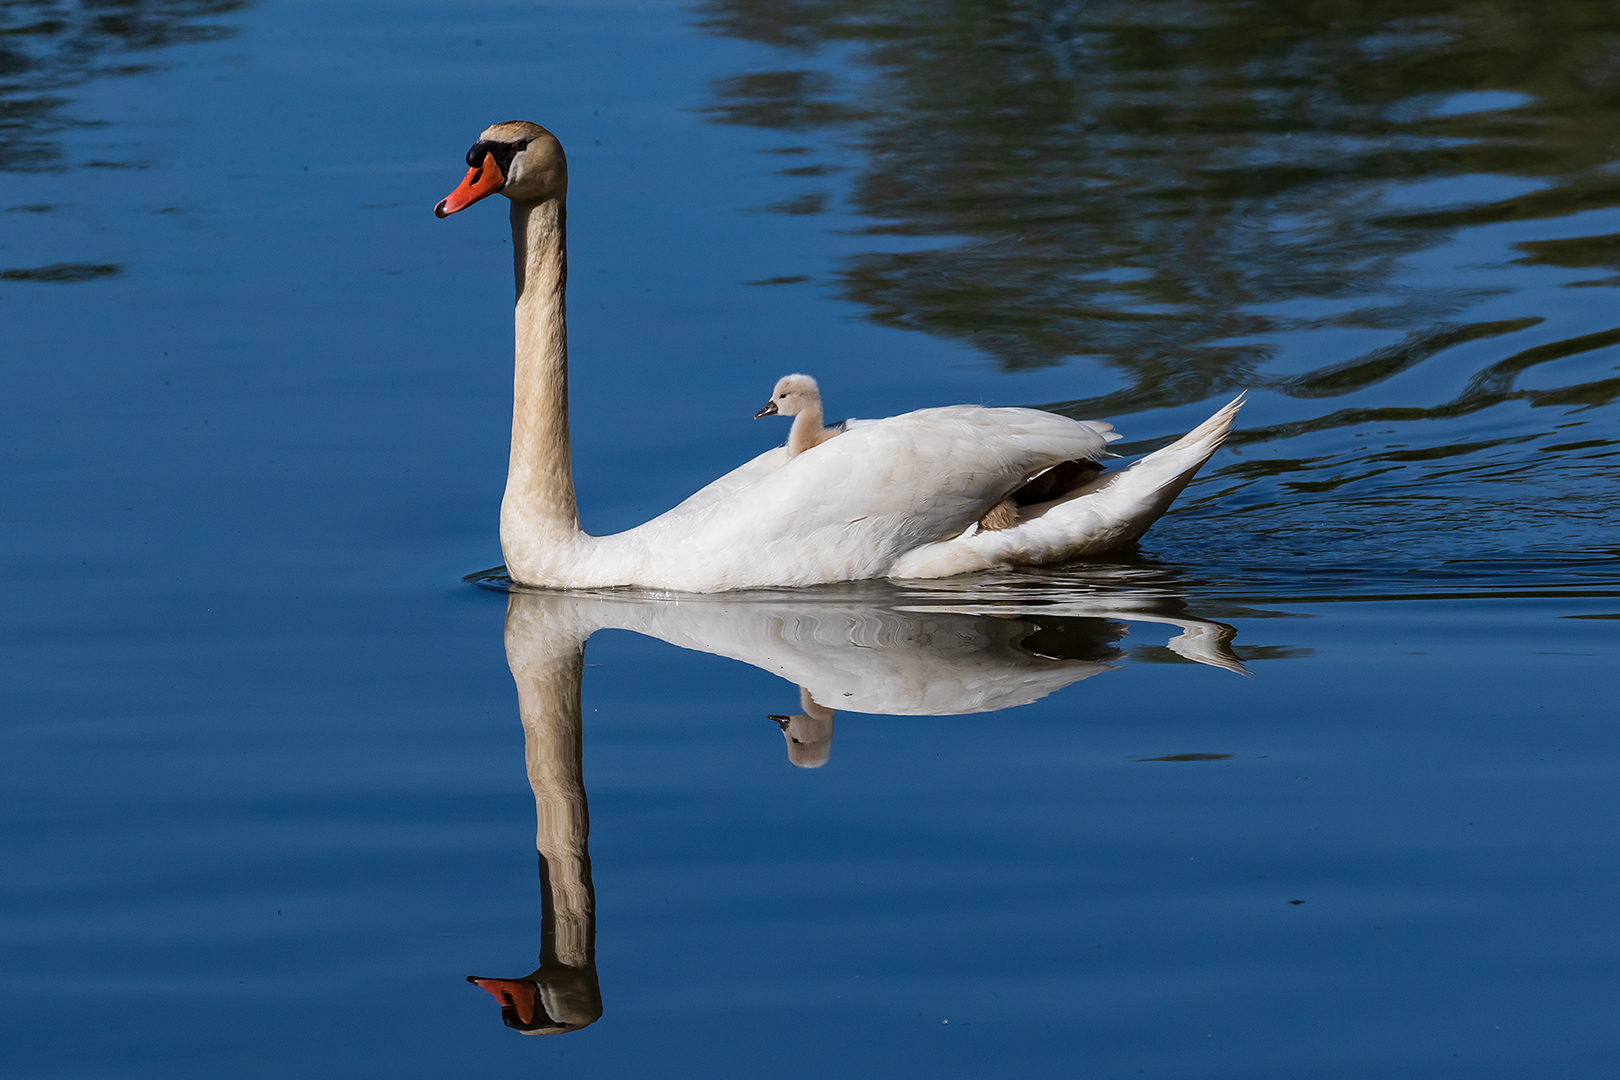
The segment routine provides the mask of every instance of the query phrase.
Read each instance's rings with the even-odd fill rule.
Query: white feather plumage
[[[1117,548],[1136,540],[1164,511],[1227,435],[1241,396],[1175,444],[1042,506],[1020,508],[1020,524],[984,532],[974,524],[992,507],[1034,476],[1064,461],[1101,459],[1115,435],[1110,424],[1072,419],[1037,410],[962,406],[926,409],[882,420],[851,422],[843,433],[790,459],[782,447],[758,456],[642,526],[612,536],[592,537],[579,528],[572,484],[568,436],[565,231],[566,161],[556,137],[537,125],[516,122],[489,127],[480,142],[513,144],[504,176],[490,156],[436,211],[442,218],[495,191],[491,176],[510,199],[518,285],[512,454],[500,523],[503,552],[511,578],[527,585],[563,588],[631,586],[698,592],[769,586],[797,586],[883,577],[940,577],[992,567],[1056,563]]]

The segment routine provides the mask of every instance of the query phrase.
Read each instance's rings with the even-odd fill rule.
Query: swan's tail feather
[[[1223,623],[1187,621],[1181,633],[1170,639],[1166,646],[1174,653],[1193,662],[1216,667],[1251,679],[1254,675],[1242,662],[1229,644],[1236,635],[1236,629]]]
[[[1110,547],[1118,547],[1135,541],[1163,514],[1230,434],[1236,415],[1247,397],[1244,391],[1177,441],[1150,454],[1103,481],[1095,492],[1095,510],[1115,523],[1108,541]]]
[[[1165,511],[1227,437],[1246,395],[1241,394],[1177,441],[1116,472],[1107,473],[1054,502],[1020,509],[1027,520],[1011,529],[984,531],[916,548],[898,558],[889,571],[891,577],[932,578],[1008,565],[1049,565],[1116,550],[1135,542]]]
[[[1207,451],[1204,455],[1205,460],[1223,443],[1229,434],[1238,411],[1246,400],[1247,391],[1243,391],[1218,411],[1174,443],[1149,456],[1145,460],[1149,460],[1161,454],[1182,453],[1207,446]]]

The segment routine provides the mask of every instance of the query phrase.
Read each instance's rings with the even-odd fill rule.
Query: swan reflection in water
[[[779,675],[798,688],[799,713],[769,716],[781,726],[791,764],[809,769],[824,766],[830,758],[835,702],[839,711],[922,716],[993,712],[1038,700],[1074,682],[1114,669],[1129,623],[1161,623],[1179,630],[1167,647],[1184,659],[1247,675],[1230,645],[1233,627],[1188,615],[1183,600],[1162,590],[1090,595],[1017,589],[964,591],[938,582],[928,587],[852,586],[785,593],[725,594],[674,599],[618,594],[515,592],[509,595],[504,637],[525,736],[525,760],[535,799],[542,905],[540,964],[521,978],[468,977],[500,1002],[503,1022],[527,1035],[578,1031],[603,1014],[594,956],[594,898],[587,842],[589,822],[582,766],[582,678],[586,641],[599,629],[627,629],[693,650],[729,657]]]

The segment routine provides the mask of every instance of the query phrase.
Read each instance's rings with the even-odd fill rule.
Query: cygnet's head
[[[813,378],[802,374],[791,374],[778,381],[768,402],[756,415],[755,419],[773,415],[795,416],[808,409],[819,407],[821,402],[818,385]]]
[[[509,121],[493,125],[483,131],[465,156],[470,170],[459,186],[435,207],[435,216],[443,218],[497,192],[517,201],[534,202],[565,197],[567,188],[567,163],[561,144],[553,134],[539,125],[525,121]]]
[[[793,716],[769,715],[779,726],[786,741],[789,761],[796,767],[810,769],[823,767],[829,762],[835,712],[814,702],[807,688],[800,687],[800,697],[802,712]]]

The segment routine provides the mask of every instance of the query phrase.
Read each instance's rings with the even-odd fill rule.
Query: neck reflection
[[[604,1012],[595,963],[595,901],[588,848],[589,816],[583,779],[581,690],[586,641],[598,629],[627,629],[696,651],[730,657],[786,678],[799,690],[799,713],[768,716],[781,727],[791,765],[818,769],[830,761],[836,702],[842,711],[921,716],[990,712],[1032,702],[1077,681],[1115,669],[1130,622],[1165,623],[1181,631],[1166,644],[1183,659],[1247,674],[1229,645],[1236,632],[1227,625],[1189,616],[1182,598],[1161,592],[1105,595],[965,592],[955,588],[905,589],[884,585],[803,592],[668,599],[628,595],[531,592],[510,593],[505,628],[507,657],[518,694],[528,776],[535,797],[542,915],[539,966],[521,978],[468,977],[498,1000],[504,1024],[528,1035],[575,1031],[594,1023]]]
[[[536,833],[542,908],[540,966],[518,979],[467,977],[500,1001],[503,1023],[526,1034],[552,1034],[577,1030],[595,1022],[603,1012],[594,955],[594,897],[588,848],[589,814],[583,781],[581,688],[586,634],[575,633],[568,624],[550,625],[544,605],[529,603],[515,593],[509,602],[505,632],[509,664],[517,689],[525,742],[525,762],[536,805]]]

